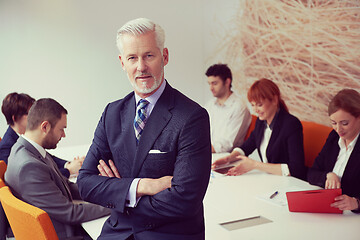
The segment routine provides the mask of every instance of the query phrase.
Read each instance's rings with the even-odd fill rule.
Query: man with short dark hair
[[[26,129],[28,112],[35,100],[27,94],[14,92],[7,95],[4,99],[2,105],[2,112],[4,115],[9,126],[0,143],[0,160],[4,160],[7,164],[11,149],[11,148],[16,142],[20,135],[24,134]],[[69,178],[71,174],[77,175],[80,168],[82,164],[84,157],[81,158],[77,157],[73,161],[69,162],[54,156],[52,156],[55,162],[59,168],[61,172],[65,177]]]
[[[3,100],[1,110],[4,115],[9,126],[2,139],[0,142],[0,160],[4,160],[7,165],[11,149],[18,139],[20,135],[24,134],[26,129],[28,112],[33,103],[36,100],[27,94],[23,93],[12,92],[6,96]],[[69,178],[71,174],[77,174],[80,168],[84,158],[75,158],[73,161],[69,162],[59,158],[52,156],[60,171],[65,177]],[[0,240],[5,240],[6,235],[13,236],[8,222],[2,208],[0,203]]]
[[[225,64],[214,64],[207,69],[206,74],[211,92],[215,98],[210,100],[205,106],[210,116],[211,134],[212,152],[229,152],[236,146],[240,146],[243,142],[249,126],[251,122],[251,115],[248,109],[241,99],[231,90],[232,84],[232,74],[230,68]]]
[[[35,102],[29,110],[27,127],[24,135],[19,138],[12,148],[8,161],[7,171],[5,173],[5,182],[10,188],[13,194],[20,199],[45,211],[49,214],[59,239],[76,236],[80,235],[89,238],[79,224],[83,222],[98,218],[109,214],[109,210],[100,206],[88,203],[78,204],[72,201],[76,199],[81,199],[76,184],[70,182],[62,176],[57,166],[50,155],[45,149],[55,149],[57,144],[65,135],[65,129],[67,126],[67,110],[56,101],[48,98],[49,99],[40,99]]]

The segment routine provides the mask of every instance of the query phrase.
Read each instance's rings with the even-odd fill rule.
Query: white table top
[[[360,239],[360,215],[347,211],[341,214],[293,213],[289,212],[284,195],[285,191],[300,190],[311,190],[319,188],[311,185],[304,181],[291,177],[276,176],[257,171],[252,171],[240,176],[224,176],[217,173],[212,174],[204,202],[206,236],[206,240],[249,239],[290,239],[294,240],[301,239],[325,239],[329,240],[348,239]],[[263,216],[272,222],[230,231],[221,226],[220,223],[249,218],[257,216]],[[98,219],[81,224],[93,239],[97,239],[101,231],[103,223],[106,221],[107,217]],[[85,145],[80,148],[67,148],[72,152],[79,153],[85,150]],[[279,191],[279,195],[272,200],[268,198],[274,191]],[[57,156],[62,157],[60,153],[64,153],[63,149],[59,149]],[[223,154],[214,154],[213,159],[223,156]],[[256,155],[251,156],[256,159]]]
[[[297,178],[272,175],[257,171],[252,171],[240,176],[223,176],[216,173],[212,177],[204,200],[206,227],[206,240],[229,239],[290,239],[294,240],[299,239],[325,239],[329,240],[334,239],[360,239],[360,215],[347,211],[342,214],[304,213],[299,213],[289,212],[285,195],[285,191],[311,190],[319,188]],[[218,224],[225,222],[249,218],[256,216],[262,216],[272,221],[272,222],[231,231],[227,230]],[[275,198],[271,199],[268,197],[277,190],[279,193]]]

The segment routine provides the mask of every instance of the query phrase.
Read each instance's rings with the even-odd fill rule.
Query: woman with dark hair
[[[329,189],[341,188],[343,195],[335,198],[335,202],[331,206],[344,210],[352,210],[359,213],[360,185],[360,141],[358,141],[360,130],[360,94],[356,91],[352,89],[343,89],[332,99],[328,107],[328,112],[331,123],[334,130],[330,133],[325,144],[308,173],[308,181],[312,184]]]
[[[304,180],[306,176],[306,168],[304,163],[303,135],[301,122],[294,116],[289,113],[286,105],[281,96],[278,86],[270,80],[263,78],[253,83],[248,92],[248,99],[254,111],[258,116],[255,127],[249,138],[238,148],[234,149],[231,154],[218,160],[213,163],[213,168],[223,164],[235,161],[240,160],[235,167],[231,168],[226,175],[240,175],[254,169],[277,175],[289,176],[290,175]],[[258,152],[262,162],[256,161],[247,157],[256,149]]]
[[[0,160],[4,160],[6,164],[9,156],[10,152],[12,146],[17,140],[20,135],[25,133],[27,122],[27,118],[28,112],[33,103],[34,103],[35,99],[31,97],[27,94],[14,92],[9,94],[5,97],[3,101],[1,110],[4,115],[9,126],[0,143]]]

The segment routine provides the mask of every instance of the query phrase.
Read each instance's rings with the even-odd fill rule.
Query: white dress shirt
[[[245,104],[242,102],[241,98],[234,93],[232,93],[228,98],[223,105],[220,105],[217,100],[217,97],[211,100],[204,106],[208,112],[210,117],[211,135],[211,142],[215,152],[230,152],[233,148],[234,141],[240,129],[241,139],[244,139],[251,121],[251,115]]]
[[[359,137],[360,132],[353,141],[346,147],[345,144],[344,140],[341,138],[339,138],[338,144],[340,148],[340,149],[337,160],[333,169],[333,172],[339,177],[340,181],[342,177],[348,161],[350,156]]]
[[[150,96],[144,99],[149,102],[145,110],[147,115],[147,119],[150,115],[156,103],[162,94],[164,90],[166,85],[166,81],[164,80],[157,91]],[[126,206],[134,208],[137,204],[140,199],[141,198],[136,198],[136,192],[138,184],[140,180],[140,178],[135,178],[132,182],[129,189],[126,199],[127,201]],[[135,93],[136,107],[141,98],[141,97]],[[134,134],[136,134],[135,131],[134,129]]]

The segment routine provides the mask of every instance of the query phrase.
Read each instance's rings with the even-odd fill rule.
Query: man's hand
[[[85,156],[79,157],[80,156],[76,157],[75,157],[73,161],[69,161],[66,165],[65,168],[69,170],[71,176],[72,175],[77,175],[79,172],[79,170],[81,167],[85,158]]]
[[[171,188],[171,181],[173,177],[174,176],[165,176],[157,179],[145,178],[140,179],[139,184],[138,182],[136,197],[138,198],[147,195],[151,196],[156,194],[168,188]]]
[[[121,178],[121,177],[113,161],[111,160],[109,160],[109,166],[104,162],[106,161],[101,160],[100,159],[99,164],[97,167],[100,173],[99,175],[109,177],[114,177]]]
[[[138,198],[142,196],[147,195],[151,196],[156,194],[166,189],[171,187],[171,181],[173,177],[171,176],[165,176],[157,179],[145,178],[140,179],[137,188],[136,197]],[[100,173],[99,175],[108,177],[112,177],[121,178],[121,177],[113,161],[109,159],[109,166],[102,160],[99,161],[98,169]]]

